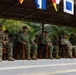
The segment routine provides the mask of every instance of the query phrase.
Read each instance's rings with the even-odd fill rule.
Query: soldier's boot
[[[56,59],[60,59],[59,54],[58,56],[58,52],[56,55]]]
[[[69,58],[73,58],[72,54],[71,56],[70,54]]]
[[[31,60],[30,55],[31,54],[27,54],[27,60]]]
[[[69,58],[73,58],[72,53],[73,52],[69,52]]]
[[[69,56],[69,58],[73,59],[73,56]]]
[[[53,57],[51,53],[49,56],[49,59],[53,59]]]
[[[32,58],[33,60],[37,60],[36,54],[33,54]]]
[[[2,62],[2,56],[0,56],[0,62]]]
[[[8,59],[8,61],[15,61],[14,57],[13,59],[11,55]]]

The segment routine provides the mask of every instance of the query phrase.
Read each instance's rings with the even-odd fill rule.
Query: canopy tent
[[[41,22],[42,23],[43,22],[56,25],[70,26],[75,27],[76,25],[76,21],[75,23],[76,19],[76,4],[75,7],[74,11],[75,9],[74,14],[75,15],[71,15],[63,12],[63,0],[61,0],[60,4],[59,5],[59,10],[57,13],[55,10],[52,3],[52,0],[45,0],[47,1],[47,5],[46,10],[41,10],[36,8],[34,0],[24,0],[23,4],[21,4],[20,5],[19,0],[0,0],[0,18],[14,19],[19,20],[26,21]]]

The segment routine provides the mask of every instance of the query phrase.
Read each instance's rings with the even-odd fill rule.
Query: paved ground
[[[39,59],[37,60],[30,60],[32,61],[24,60],[17,60],[13,62],[11,61],[4,61],[0,62],[0,75],[76,75],[76,59],[52,59],[54,60],[46,59]]]

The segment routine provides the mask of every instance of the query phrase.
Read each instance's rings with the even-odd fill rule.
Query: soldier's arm
[[[35,44],[35,40],[34,42],[35,39],[35,36],[29,35],[29,39],[30,43]]]
[[[0,37],[0,43],[3,43],[4,39],[4,37],[5,37],[3,33],[2,32],[2,36],[1,34],[2,40]]]
[[[60,41],[61,45],[66,45],[65,41],[62,39]]]
[[[22,39],[22,35],[19,35],[18,40],[20,43],[23,43]]]
[[[50,38],[48,41],[48,45],[52,45],[52,42]]]
[[[3,44],[8,43],[9,43],[9,38],[7,34],[3,34]]]
[[[71,42],[68,40],[68,45],[72,46]]]
[[[28,39],[30,43],[33,43],[33,39],[31,35],[28,34],[27,36],[28,36],[27,40]]]
[[[52,43],[52,40],[50,39],[49,38],[49,43],[53,44]]]
[[[45,44],[45,38],[43,37],[41,41],[42,44]]]

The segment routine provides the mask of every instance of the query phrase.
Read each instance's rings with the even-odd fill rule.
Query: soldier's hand
[[[48,45],[52,46],[51,42],[50,44],[49,42]]]
[[[35,42],[33,42],[31,43],[35,44]]]
[[[26,44],[26,42],[21,42],[24,44]]]
[[[4,46],[6,42],[5,41],[1,42],[3,43]]]
[[[12,45],[12,43],[10,43],[8,44]]]

